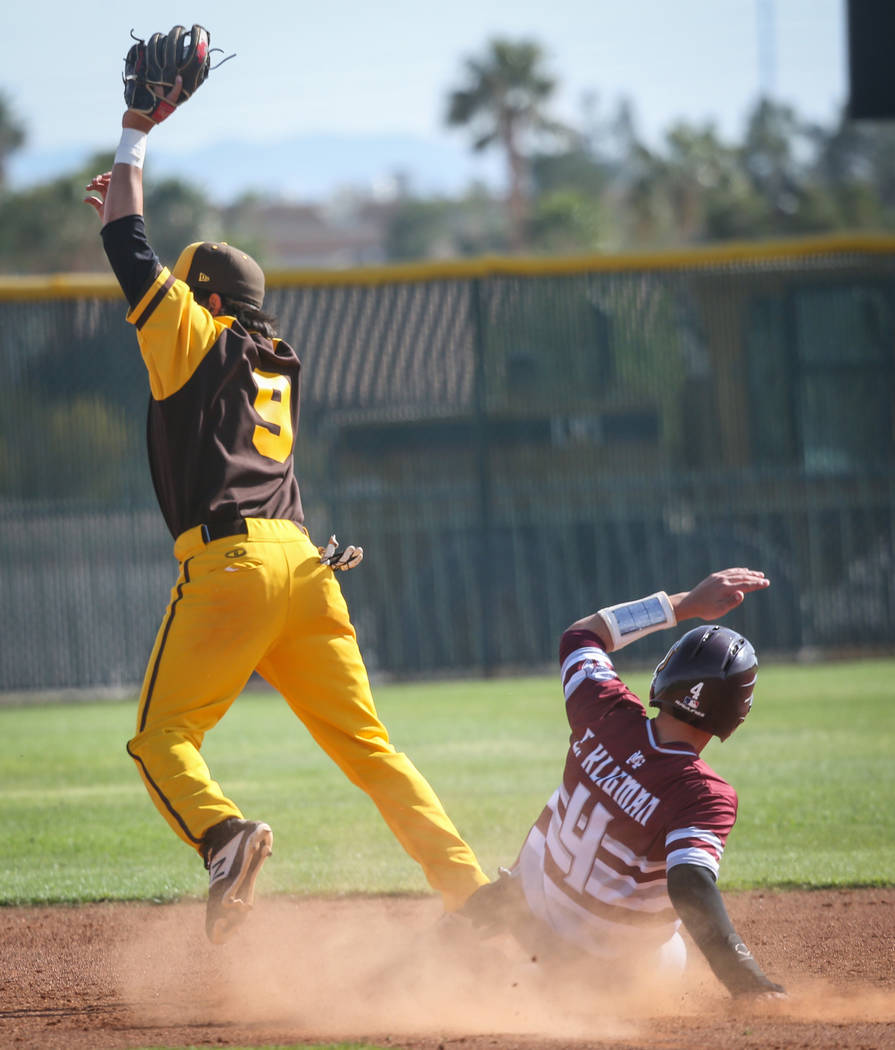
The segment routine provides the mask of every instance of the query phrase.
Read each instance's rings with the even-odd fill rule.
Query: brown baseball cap
[[[183,281],[196,293],[204,295],[213,292],[233,301],[261,310],[265,292],[265,281],[264,274],[257,262],[246,253],[224,242],[194,242],[183,250],[172,271],[174,277]]]

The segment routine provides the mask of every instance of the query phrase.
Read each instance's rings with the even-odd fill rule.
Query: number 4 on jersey
[[[589,814],[584,814],[584,807],[591,798],[591,792],[582,784],[578,784],[570,799],[559,832],[559,841],[566,852],[566,857],[553,856],[565,873],[565,881],[575,891],[581,893],[592,871],[597,852],[612,816],[609,810],[600,803],[595,804]]]

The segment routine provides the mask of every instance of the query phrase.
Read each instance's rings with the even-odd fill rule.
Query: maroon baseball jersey
[[[708,867],[716,877],[726,840],[737,816],[737,793],[685,743],[660,743],[643,704],[621,681],[596,635],[588,631],[568,630],[560,645],[561,673],[571,737],[562,781],[527,836],[515,868],[531,911],[565,939],[598,956],[660,947],[674,935],[680,923],[667,895],[666,870],[683,862]]]

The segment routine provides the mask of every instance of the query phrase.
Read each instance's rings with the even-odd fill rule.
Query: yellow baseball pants
[[[430,785],[404,754],[395,750],[378,716],[348,610],[333,570],[320,564],[318,551],[305,530],[288,521],[248,519],[248,535],[231,536],[205,543],[199,526],[179,536],[173,549],[181,570],[155,642],[141,691],[136,734],[127,745],[154,803],[177,835],[199,851],[204,833],[225,818],[243,816],[211,776],[200,750],[205,734],[217,724],[256,670],[283,695],[316,741],[353,783],[369,795],[398,841],[423,870],[431,886],[442,895],[448,911],[458,907],[479,886],[488,881],[469,846],[462,839]]]

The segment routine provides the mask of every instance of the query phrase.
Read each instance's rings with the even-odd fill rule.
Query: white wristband
[[[146,132],[133,128],[123,128],[120,141],[114,159],[114,163],[127,164],[142,169],[146,150],[147,136]]]
[[[653,632],[673,626],[677,623],[676,617],[667,594],[663,590],[641,599],[601,609],[598,613],[606,627],[611,639],[611,651],[615,651]]]

